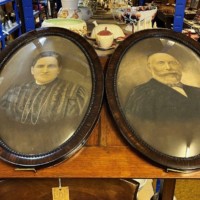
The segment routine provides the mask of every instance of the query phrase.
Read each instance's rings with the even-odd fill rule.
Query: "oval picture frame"
[[[30,167],[45,167],[63,161],[73,155],[85,144],[93,129],[98,118],[101,108],[104,90],[104,80],[102,68],[98,56],[93,48],[84,38],[77,34],[65,29],[52,27],[38,29],[24,34],[15,40],[2,51],[0,55],[0,98],[1,103],[0,107],[1,111],[0,118],[1,122],[0,135],[0,157],[2,160],[17,166]]]
[[[198,144],[200,140],[199,130],[200,110],[200,105],[197,100],[200,96],[200,72],[199,74],[200,45],[195,41],[181,33],[166,29],[150,29],[137,32],[126,38],[117,48],[111,58],[107,68],[105,84],[106,90],[106,95],[110,110],[117,127],[133,149],[140,153],[154,163],[168,169],[186,171],[197,169],[200,167],[200,149]]]

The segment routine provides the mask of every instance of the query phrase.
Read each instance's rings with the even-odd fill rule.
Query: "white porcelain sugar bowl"
[[[107,27],[105,27],[105,29],[97,33],[96,37],[96,41],[99,47],[106,49],[112,46],[114,38],[114,37],[113,33],[107,30]]]

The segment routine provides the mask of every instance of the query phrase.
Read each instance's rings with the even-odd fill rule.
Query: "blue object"
[[[35,29],[35,21],[33,13],[33,8],[32,1],[24,0],[22,0],[22,4],[24,17],[24,24],[26,32],[30,31]]]
[[[158,193],[160,192],[161,182],[161,180],[159,179],[157,179],[156,184],[155,192]]]
[[[176,32],[182,32],[183,27],[184,15],[185,8],[186,4],[186,0],[176,0],[176,5],[174,17],[173,30]]]
[[[143,6],[145,4],[145,0],[139,0],[139,6]]]
[[[0,35],[1,47],[2,49],[5,48],[5,36],[3,32],[3,26],[4,25],[0,24]]]

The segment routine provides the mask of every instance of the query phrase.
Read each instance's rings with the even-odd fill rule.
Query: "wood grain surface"
[[[67,178],[135,178],[200,178],[200,171],[196,170],[191,172],[177,172],[170,169],[167,169],[154,163],[131,147],[129,145],[122,136],[116,126],[109,112],[108,106],[105,100],[104,100],[99,119],[85,146],[70,158],[56,165],[44,168],[36,169],[18,168],[15,166],[0,160],[0,178],[56,178],[60,177]],[[106,66],[109,58],[101,58],[101,63],[104,70],[106,70]]]
[[[153,163],[145,157],[144,157],[132,148],[130,148],[128,144],[121,135],[119,131],[116,129],[115,125],[106,108],[105,101],[100,117],[87,143],[80,151],[70,158],[56,165],[45,168],[37,169],[36,170],[30,169],[17,168],[14,166],[6,163],[2,161],[0,163],[0,178],[53,178],[61,177],[70,178],[68,177],[75,178],[79,177],[86,178],[200,178],[200,171],[195,171],[188,173],[183,173],[171,172],[169,168],[167,173],[166,169]]]

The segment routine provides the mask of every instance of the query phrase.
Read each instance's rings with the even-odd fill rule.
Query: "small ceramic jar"
[[[97,33],[96,38],[97,43],[99,47],[106,49],[112,46],[114,38],[114,37],[113,33],[107,30],[107,27],[105,27],[105,30],[103,30]]]

